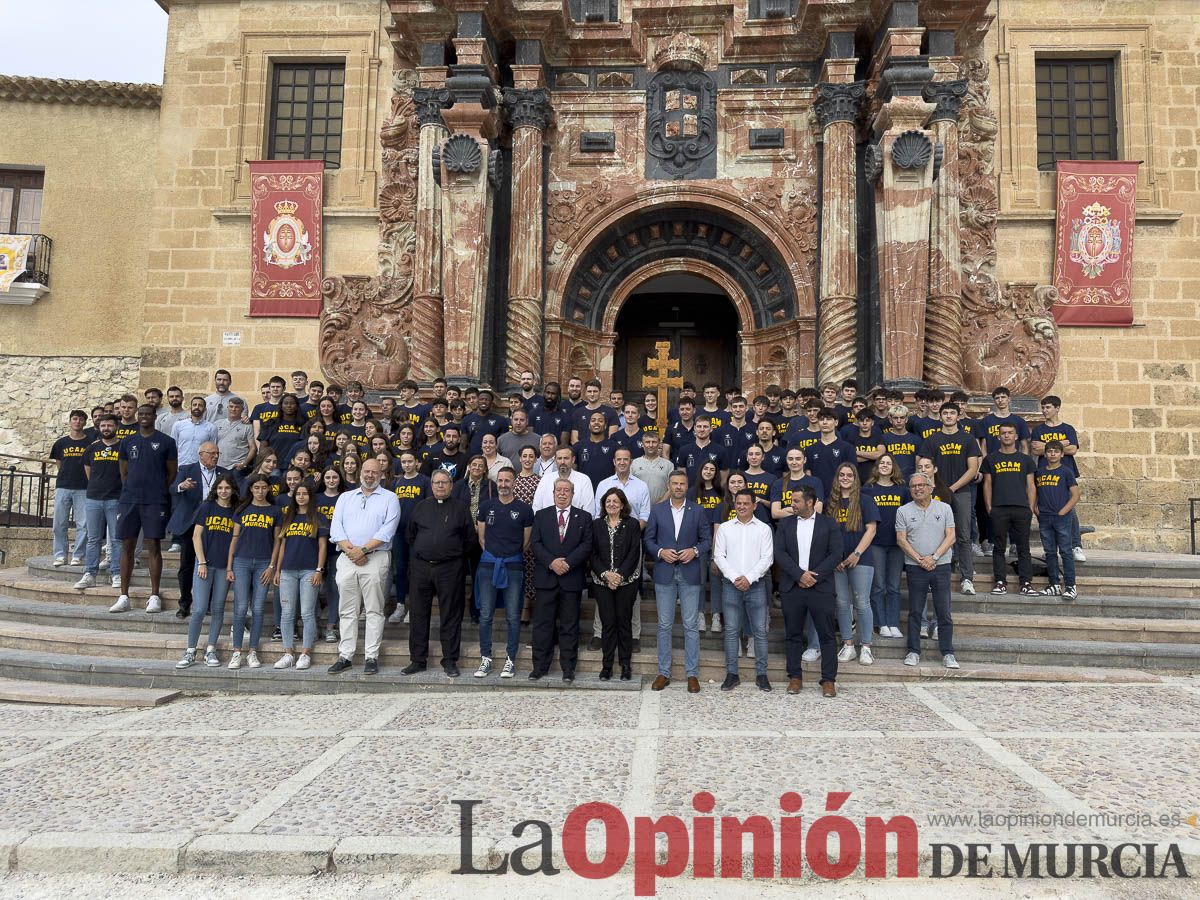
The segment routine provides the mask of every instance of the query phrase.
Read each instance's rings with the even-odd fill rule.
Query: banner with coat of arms
[[[1059,295],[1052,312],[1059,325],[1084,326],[1128,326],[1132,324],[1131,283],[1133,240],[1136,207],[1137,161],[1058,161],[1057,166],[1057,208],[1056,253],[1053,283]]]
[[[25,272],[27,265],[28,252],[31,240],[31,235],[23,235],[5,234],[0,236],[0,292],[7,293],[15,279]]]
[[[321,282],[323,277],[322,256],[323,160],[271,160],[250,162],[251,186],[251,294],[249,315],[256,316],[320,317],[322,310]]]

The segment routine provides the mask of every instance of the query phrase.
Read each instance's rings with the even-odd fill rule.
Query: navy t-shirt
[[[930,436],[919,451],[919,455],[932,460],[945,484],[950,487],[967,473],[970,458],[981,456],[978,441],[971,435],[960,428],[953,435],[940,431]]]
[[[687,472],[689,485],[694,485],[699,477],[700,471],[704,464],[710,461],[715,464],[719,475],[720,471],[731,468],[724,447],[710,440],[708,444],[702,448],[697,446],[694,442],[680,448],[676,455],[676,464]]]
[[[579,406],[574,410],[570,421],[572,429],[578,431],[581,439],[585,439],[589,432],[590,417],[595,413],[600,412],[604,414],[607,429],[620,425],[620,414],[612,407],[603,403],[592,409],[588,409],[586,404]]]
[[[918,446],[933,434],[941,430],[941,423],[939,419],[914,415],[908,419],[908,430],[918,438]]]
[[[431,495],[431,481],[429,477],[418,473],[410,479],[402,475],[393,480],[392,489],[398,499],[400,508],[400,516],[399,521],[403,524],[408,522],[413,508],[423,499]]]
[[[618,448],[623,448],[629,450],[633,459],[636,459],[644,455],[642,444],[643,432],[640,427],[633,435],[629,435],[625,429],[621,427],[613,436],[610,440],[614,442]]]
[[[303,429],[306,424],[301,417],[291,421],[286,421],[277,415],[273,420],[263,425],[260,431],[259,440],[267,443],[278,458],[283,459],[287,458],[290,451],[298,444],[303,445]]]
[[[818,502],[823,503],[827,494],[824,485],[814,476],[807,475],[797,480],[792,480],[789,475],[781,478],[773,483],[770,489],[769,499],[773,502],[777,501],[781,503],[781,508],[785,510],[790,508],[794,491],[804,485],[812,487],[816,494]]]
[[[244,559],[269,559],[273,551],[276,527],[282,521],[283,511],[276,505],[261,506],[249,504],[235,518],[235,523],[241,527],[235,552],[235,558]]]
[[[786,450],[777,444],[769,451],[764,451],[764,455],[761,466],[764,471],[776,478],[782,477],[787,468],[786,463]]]
[[[1004,506],[1028,507],[1027,477],[1035,472],[1036,466],[1032,457],[1018,451],[1008,454],[997,451],[988,455],[982,462],[981,470],[987,476],[991,476],[991,495],[993,507]]]
[[[338,495],[330,496],[323,492],[315,495],[313,499],[314,507],[317,513],[322,519],[326,528],[330,528]]]
[[[769,509],[769,503],[771,496],[771,489],[778,479],[765,471],[761,474],[754,474],[744,473],[747,489],[751,490],[757,500],[767,500],[768,504],[756,503],[756,509]],[[772,523],[768,514],[768,524]]]
[[[299,518],[283,527],[281,518],[283,549],[281,570],[311,571],[316,569],[319,558],[320,543],[327,538],[327,529],[321,526],[319,515],[314,524]]]
[[[757,440],[755,432],[755,423],[747,421],[741,427],[729,423],[712,433],[711,440],[722,446],[726,453],[726,458],[731,466],[742,460],[745,450]]]
[[[260,438],[265,427],[279,417],[280,411],[280,405],[267,402],[256,404],[251,413],[250,418],[251,423],[259,420],[262,424],[260,427]]]
[[[467,446],[468,455],[474,455],[481,452],[481,442],[484,435],[491,434],[497,437],[509,431],[510,423],[508,418],[492,410],[486,417],[476,413],[468,413],[462,420],[463,441]]]
[[[846,441],[856,449],[863,449],[874,451],[882,449],[882,439],[877,429],[872,429],[872,433],[865,438],[858,433],[856,427],[856,432],[852,439]],[[858,460],[856,454],[856,463],[860,478],[860,483],[865,483],[870,477],[876,461],[872,459]]]
[[[57,488],[73,490],[85,490],[89,484],[84,468],[84,459],[91,442],[85,436],[77,440],[67,435],[56,440],[51,448],[50,459],[59,461],[58,473],[55,484]]]
[[[1064,464],[1055,469],[1043,468],[1035,472],[1035,483],[1037,491],[1039,518],[1059,515],[1059,510],[1070,500],[1070,488],[1078,482]]]
[[[234,510],[230,507],[223,507],[214,501],[205,500],[198,509],[194,521],[194,526],[202,528],[201,543],[203,550],[203,558],[210,568],[225,569],[228,565],[228,554],[234,523]]]
[[[127,473],[120,499],[124,503],[150,504],[170,504],[167,474],[169,462],[177,461],[177,447],[174,440],[162,432],[155,430],[151,436],[143,436],[140,431],[124,439],[120,445],[119,459],[127,461]]]
[[[477,521],[485,525],[484,549],[497,558],[501,558],[520,555],[523,550],[525,528],[532,527],[534,516],[532,509],[529,505],[515,499],[506,504],[497,499],[490,499],[480,502]],[[517,562],[511,566],[518,567],[523,563]]]
[[[874,505],[879,516],[876,534],[872,545],[884,547],[896,546],[895,518],[899,508],[909,502],[911,498],[908,489],[903,485],[886,486],[877,484],[862,487],[862,496],[869,499]]]
[[[531,430],[538,435],[552,434],[557,440],[561,438],[562,433],[567,430],[568,414],[561,409],[549,410],[542,407],[530,413],[529,421]]]
[[[916,462],[916,452],[922,441],[918,436],[910,432],[899,435],[889,430],[884,432],[882,440],[886,453],[890,454],[906,482],[915,470]]]
[[[820,480],[827,495],[831,489],[837,468],[844,462],[856,463],[855,446],[838,439],[828,444],[818,441],[805,451],[805,465],[810,474]]]
[[[1068,424],[1063,423],[1053,426],[1040,423],[1031,430],[1030,437],[1031,441],[1040,441],[1045,443],[1056,439],[1065,445],[1070,444],[1078,447],[1078,436],[1075,428]],[[1064,454],[1062,461],[1062,465],[1070,470],[1073,475],[1078,479],[1078,470],[1075,458]],[[1037,459],[1039,468],[1045,468],[1047,464],[1045,456],[1041,455]]]
[[[709,419],[713,433],[728,424],[731,415],[725,410],[719,409],[712,411],[707,410],[702,407],[697,407],[695,415],[697,419]]]
[[[108,446],[101,440],[97,440],[88,447],[84,462],[85,466],[90,468],[91,474],[87,487],[87,498],[95,500],[114,500],[120,497],[122,489],[119,467],[119,457],[120,441]]]
[[[600,482],[614,474],[613,456],[618,445],[612,439],[607,439],[600,442],[593,442],[589,440],[582,440],[575,444],[573,448],[575,455],[575,469],[588,476],[592,483],[593,487],[597,486]]]
[[[843,559],[856,550],[865,533],[866,525],[870,523],[878,523],[881,517],[878,508],[873,500],[864,495],[860,495],[860,505],[862,525],[858,531],[849,531],[845,529],[848,517],[848,502],[844,497],[834,512],[834,517],[842,534],[843,544]]]
[[[1017,431],[1018,448],[1022,440],[1028,440],[1030,436],[1030,430],[1026,420],[1011,412],[1008,416],[1001,417],[993,413],[982,419],[980,423],[981,431],[971,430],[977,439],[982,437],[986,442],[987,453],[991,454],[999,451],[999,429],[1002,424],[1009,424],[1015,426]]]

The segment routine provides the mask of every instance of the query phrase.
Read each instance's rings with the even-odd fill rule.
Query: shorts
[[[165,535],[169,512],[169,508],[163,504],[146,504],[121,501],[118,505],[118,514],[116,530],[116,539],[121,540],[134,540],[140,535],[148,540],[161,540]]]

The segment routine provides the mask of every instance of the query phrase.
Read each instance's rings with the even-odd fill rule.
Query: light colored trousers
[[[352,660],[357,646],[359,606],[365,609],[365,657],[378,659],[385,623],[384,608],[391,580],[391,552],[383,548],[370,554],[362,565],[357,565],[344,554],[339,554],[336,567],[336,579],[339,595],[340,640],[338,646],[339,656]]]

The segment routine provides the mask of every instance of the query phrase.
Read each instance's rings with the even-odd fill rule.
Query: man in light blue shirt
[[[216,444],[218,437],[215,425],[205,419],[206,401],[201,396],[193,396],[189,403],[190,417],[176,422],[172,427],[170,435],[177,445],[178,461],[179,466],[195,464],[199,461],[199,449],[202,444],[210,442]]]
[[[385,624],[384,609],[391,570],[390,547],[400,520],[400,505],[395,493],[380,487],[382,468],[377,460],[370,458],[363,462],[360,472],[360,487],[339,496],[334,509],[329,538],[340,550],[335,576],[339,592],[340,641],[338,658],[328,671],[333,675],[350,668],[357,644],[359,606],[366,609],[364,674],[377,674],[379,653]]]

